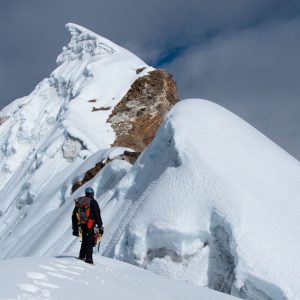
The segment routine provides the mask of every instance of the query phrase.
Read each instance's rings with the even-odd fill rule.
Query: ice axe
[[[102,236],[103,235],[99,235],[98,238],[98,243],[97,250],[99,254],[100,244],[100,243]]]
[[[100,236],[99,227],[96,225],[94,229],[95,240],[95,244],[98,244],[97,249],[99,254],[100,244],[100,243],[102,236],[101,234]]]

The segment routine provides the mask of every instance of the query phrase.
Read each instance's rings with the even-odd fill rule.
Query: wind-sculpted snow
[[[115,195],[105,206],[104,214],[120,215],[123,210],[122,203],[138,202],[141,196],[143,201],[125,226],[118,242],[110,253],[114,257],[171,277],[189,281],[249,299],[299,299],[300,295],[299,271],[300,267],[299,203],[300,187],[300,167],[299,162],[249,125],[226,110],[210,102],[202,100],[186,100],[181,102],[169,113],[154,140],[126,176],[122,178],[115,190],[124,192]],[[123,224],[117,217],[110,219]],[[119,204],[120,213],[115,212]],[[107,239],[114,236],[109,232]]]
[[[110,46],[113,43],[101,37],[102,41],[101,41],[99,36],[92,32],[80,26],[75,24],[70,23],[65,26],[69,31],[72,37],[70,42],[67,46],[63,48],[63,52],[59,55],[57,59],[57,63],[60,64],[72,61],[76,59],[82,59],[86,56],[92,56],[100,54],[112,54],[115,52],[114,48],[120,48],[116,45]]]

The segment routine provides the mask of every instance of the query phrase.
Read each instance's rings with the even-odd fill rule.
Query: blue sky
[[[299,81],[300,57],[300,1],[292,0],[155,0],[110,0],[59,0],[48,1],[34,0],[9,0],[0,2],[0,108],[17,98],[26,95],[32,91],[37,83],[49,75],[56,66],[55,61],[63,46],[68,43],[69,36],[63,26],[69,22],[78,23],[108,38],[133,52],[151,65],[162,67],[171,72],[177,82],[181,98],[193,97],[209,99],[227,108],[242,117],[300,160],[300,88]]]

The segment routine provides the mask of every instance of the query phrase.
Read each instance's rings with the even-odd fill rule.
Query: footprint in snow
[[[69,263],[63,260],[55,260],[56,262],[65,264],[69,264]]]
[[[54,272],[49,272],[51,271],[47,272],[47,274],[53,277],[59,278],[61,279],[74,280],[74,278],[72,277],[65,276],[65,275]]]
[[[38,287],[54,288],[58,288],[60,287],[56,285],[48,282],[48,278],[46,274],[35,272],[26,272],[26,276],[34,281],[33,282],[34,285],[29,284],[28,286],[27,284],[27,289],[36,290],[40,288]],[[49,293],[49,292],[50,291],[46,292],[48,290],[42,290],[43,295],[45,295]],[[33,288],[34,287],[36,288]]]
[[[63,265],[64,264],[55,263],[51,263],[51,265],[52,265],[59,268],[67,269],[67,266]]]
[[[72,268],[74,269],[74,268],[81,271],[85,269],[80,267],[69,265],[71,264],[62,260],[55,260],[59,263],[52,263],[50,264],[57,268],[58,268],[60,272],[62,272],[70,274],[79,276],[81,274],[79,273],[68,269]],[[65,276],[61,274],[60,276]],[[58,275],[57,272],[56,275]]]
[[[26,273],[27,277],[28,277],[32,279],[34,279],[47,280],[47,276],[44,274],[36,272],[28,272]]]
[[[40,268],[50,271],[58,271],[56,269],[50,266],[44,265],[39,265]]]
[[[80,274],[80,273],[73,271],[65,269],[61,269],[60,271],[74,275],[75,275],[79,276]]]
[[[85,268],[77,266],[70,266],[70,268],[71,268],[82,271],[86,269]]]
[[[25,283],[23,284],[17,284],[18,287],[24,291],[36,294],[42,295],[44,297],[48,298],[50,295],[50,291],[46,289],[42,289],[39,287],[32,284],[29,284]]]
[[[60,287],[56,285],[51,283],[39,280],[34,280],[33,283],[38,286],[50,288],[53,288],[56,289]]]

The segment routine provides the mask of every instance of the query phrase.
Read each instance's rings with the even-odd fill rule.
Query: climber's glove
[[[99,233],[101,237],[104,233],[104,228],[102,225],[99,229]]]
[[[72,232],[73,236],[74,236],[78,237],[79,235],[79,231],[73,230],[73,234]]]

